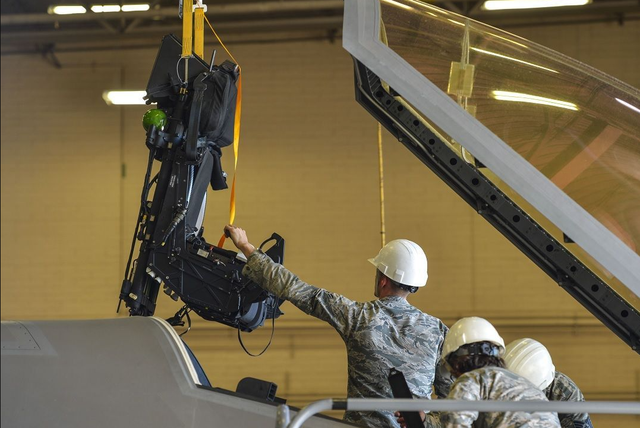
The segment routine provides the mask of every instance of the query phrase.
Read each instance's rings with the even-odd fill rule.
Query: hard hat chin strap
[[[378,270],[378,273],[383,275],[396,287],[401,290],[411,293],[411,294],[416,293],[419,287],[402,284],[392,278],[387,274],[384,271]],[[380,266],[385,268],[387,267],[381,264]]]
[[[450,355],[450,357],[457,357],[471,355],[483,355],[496,357],[500,357],[500,348],[496,345],[492,343],[488,342],[477,342],[465,345],[464,345]]]

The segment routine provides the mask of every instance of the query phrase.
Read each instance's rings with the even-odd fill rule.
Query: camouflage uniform
[[[430,412],[425,414],[424,425],[425,428],[440,428],[444,425],[442,425],[442,420],[444,412]]]
[[[567,376],[560,372],[556,371],[554,379],[544,392],[549,401],[584,401],[584,397],[575,383]],[[440,360],[437,367],[437,375],[434,382],[434,386],[435,392],[438,398],[446,398],[455,379],[448,371],[442,360]],[[579,414],[558,414],[562,428],[593,428],[589,415],[584,412]],[[426,418],[425,425],[428,428],[436,428],[440,426],[437,412],[433,412]]]
[[[459,400],[507,400],[511,401],[530,400],[547,400],[543,392],[524,378],[503,368],[493,367],[486,367],[468,372],[459,377],[453,385],[448,398]],[[442,423],[444,427],[449,428],[481,427],[486,428],[511,428],[515,427],[538,428],[560,428],[560,424],[556,413],[548,413],[538,412],[534,413],[518,412],[487,412],[462,411],[458,412],[442,412]]]
[[[404,375],[414,396],[421,398],[430,398],[435,374],[435,367],[448,328],[438,319],[426,314],[414,307],[405,298],[394,296],[363,303],[352,301],[343,296],[307,284],[282,266],[274,262],[258,250],[253,252],[243,270],[244,275],[274,294],[289,301],[304,312],[329,323],[340,335],[345,343],[348,357],[348,398],[393,398],[388,378],[391,367],[400,370]],[[367,427],[400,427],[392,412],[375,411],[371,412],[346,412],[343,420]]]
[[[436,374],[433,385],[435,394],[438,399],[446,399],[450,391],[452,386],[456,379],[448,370],[444,360],[440,359],[437,364],[436,370]],[[442,412],[432,412],[426,413],[424,422],[425,428],[439,428],[442,426],[441,419]]]
[[[550,401],[584,401],[584,397],[577,385],[567,376],[560,372],[556,371],[552,383],[543,391]],[[578,414],[559,414],[559,416],[562,428],[593,427],[589,415],[586,413]]]
[[[444,360],[440,359],[437,364],[436,372],[436,376],[434,382],[434,390],[437,398],[442,399],[447,398],[452,386],[456,379],[449,371]]]

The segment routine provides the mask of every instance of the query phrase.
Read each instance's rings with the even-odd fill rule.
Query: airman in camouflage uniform
[[[504,359],[509,370],[526,378],[543,391],[550,401],[584,401],[584,397],[576,384],[568,377],[555,369],[551,355],[546,347],[537,340],[530,338],[521,338],[509,343],[506,347]],[[594,428],[587,413],[576,413],[574,414],[559,414],[559,418],[563,428]]]
[[[511,401],[528,400],[540,400],[547,401],[546,397],[541,390],[524,378],[503,368],[495,367],[484,367],[466,373],[460,376],[454,384],[448,397],[449,399],[464,400],[507,400]],[[540,428],[560,428],[560,423],[556,414],[539,412],[534,413],[516,412],[487,412],[462,411],[458,412],[444,412],[440,414],[444,428],[463,428],[467,427],[486,428],[511,428],[515,427]]]
[[[556,370],[554,378],[552,382],[544,391],[547,398],[551,401],[584,401],[584,396],[576,384],[567,376]],[[558,414],[562,428],[592,428],[593,426],[588,413],[581,413],[577,414]]]
[[[306,313],[329,323],[340,335],[346,345],[348,360],[348,378],[347,395],[351,398],[393,398],[388,377],[391,368],[396,368],[403,373],[412,392],[417,398],[430,398],[435,374],[435,366],[438,359],[443,341],[448,329],[439,319],[424,313],[410,304],[405,297],[387,296],[368,302],[355,302],[341,295],[307,284],[281,265],[274,262],[261,251],[249,244],[242,229],[226,226],[235,244],[248,258],[242,274],[279,297],[287,300]],[[344,416],[345,421],[372,428],[400,427],[392,413],[383,411],[363,412],[347,411]]]
[[[447,363],[447,367],[452,375],[457,378],[448,395],[447,399],[472,401],[489,400],[513,401],[536,400],[548,401],[541,389],[524,377],[505,369],[505,362],[502,357],[505,353],[505,342],[493,325],[483,318],[475,317],[467,317],[459,320],[453,325],[443,345],[441,359]],[[515,428],[519,427],[536,428],[561,428],[556,412],[493,412],[457,411],[440,413],[440,420],[444,428]]]
[[[551,384],[546,388],[543,391],[549,401],[584,401],[584,397],[577,385],[567,376],[560,372],[555,371],[555,375]],[[434,389],[438,398],[446,398],[456,378],[451,375],[442,361],[440,360],[437,367],[437,375],[434,382]],[[562,428],[594,428],[588,413],[577,413],[575,414],[558,414]],[[428,428],[436,428],[442,425],[438,419],[439,413],[426,414],[425,425]]]

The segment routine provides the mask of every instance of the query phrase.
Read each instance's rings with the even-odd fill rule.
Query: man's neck
[[[380,296],[379,299],[381,299],[389,297],[398,297],[402,298],[406,300],[408,296],[408,294],[392,293],[385,293],[385,294]]]

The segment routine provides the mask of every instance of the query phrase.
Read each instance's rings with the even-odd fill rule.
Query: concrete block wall
[[[147,155],[141,118],[147,107],[109,107],[100,99],[103,90],[144,88],[155,56],[155,49],[58,54],[63,67],[57,70],[37,56],[8,56],[2,60],[1,319],[78,319],[115,317],[115,307],[137,212]],[[374,269],[365,261],[380,249],[376,122],[355,102],[351,59],[337,42],[300,42],[229,46],[243,68],[243,118],[238,169],[237,224],[247,229],[256,245],[276,230],[288,240],[285,265],[307,281],[358,300],[372,299]],[[494,322],[507,341],[530,335],[548,345],[558,369],[573,377],[590,400],[640,400],[640,359],[478,215],[391,136],[384,133],[387,240],[404,237],[422,244],[430,260],[429,286],[411,298],[413,304],[451,324],[461,316],[481,315]],[[299,406],[318,398],[346,396],[346,355],[338,334],[285,302],[271,349],[261,358],[247,357],[238,344],[234,330],[197,319],[185,339],[196,353],[214,385],[232,390],[243,376],[272,380],[279,385],[278,395]],[[635,54],[640,24],[632,21],[619,28],[614,23],[520,29],[515,32],[587,63],[640,88],[640,58]],[[215,244],[228,217],[228,191],[210,193],[205,225],[207,239]],[[594,416],[599,426],[636,427],[640,419],[633,417]],[[243,338],[254,353],[269,341],[269,325]],[[181,306],[161,294],[157,315],[166,319]],[[231,173],[233,154],[228,147],[223,156],[224,168]]]

